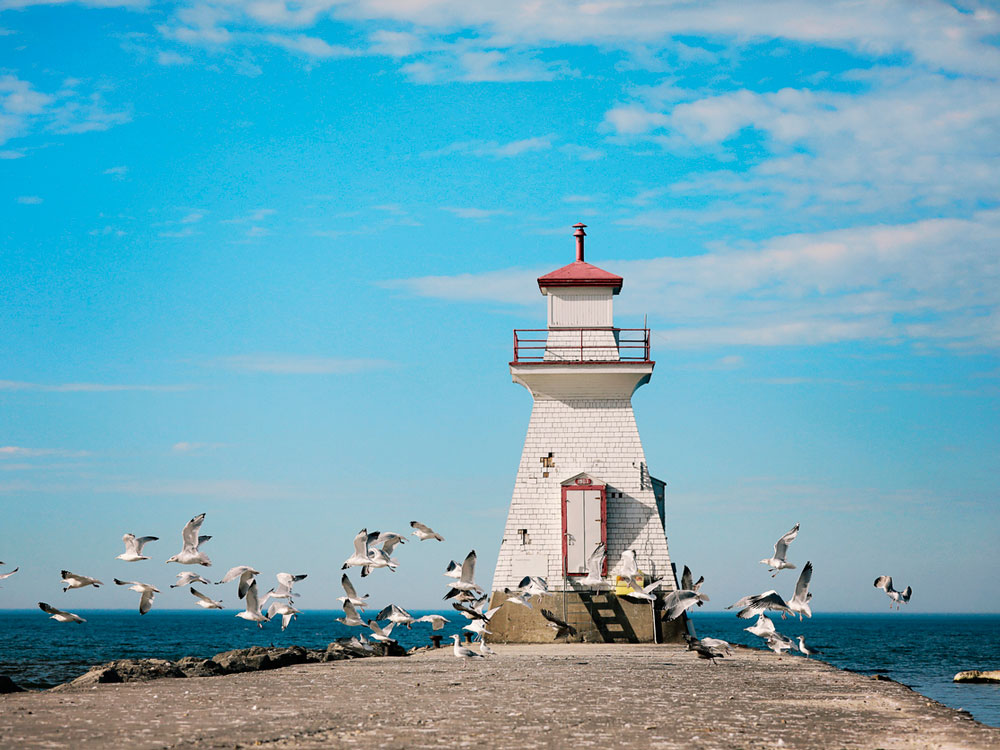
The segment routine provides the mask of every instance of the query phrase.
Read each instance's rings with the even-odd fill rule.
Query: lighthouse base
[[[663,620],[660,598],[653,604],[617,596],[612,592],[597,592],[577,591],[557,592],[532,599],[532,609],[513,602],[507,603],[507,595],[497,590],[492,595],[489,608],[502,607],[490,620],[488,641],[495,643],[548,643],[563,639],[569,642],[601,642],[664,643],[683,642],[683,635],[689,631],[686,615],[669,622]],[[577,632],[560,637],[541,612],[543,608],[569,625]]]

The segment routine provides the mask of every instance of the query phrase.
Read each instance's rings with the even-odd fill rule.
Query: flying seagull
[[[748,595],[725,609],[741,608],[737,615],[740,619],[750,619],[757,616],[766,611],[770,610],[781,613],[782,620],[789,614],[794,614],[791,609],[781,596],[775,590],[770,590],[757,595]]]
[[[435,539],[443,542],[444,538],[428,526],[417,521],[411,521],[410,525],[414,530],[411,535],[417,536],[420,541]]]
[[[461,577],[461,567],[455,560],[451,560],[448,565],[444,574],[445,576],[457,579]]]
[[[135,591],[141,594],[139,605],[139,611],[140,615],[144,615],[150,610],[156,593],[160,593],[159,590],[150,584],[133,581],[124,581],[114,578],[114,583],[120,586],[129,586],[131,590]]]
[[[809,591],[809,587],[813,570],[811,561],[807,561],[798,578],[792,598],[787,602],[788,606],[792,613],[798,614],[800,621],[804,615],[811,618],[811,609],[809,603],[813,595]]]
[[[169,558],[166,563],[174,562],[185,565],[194,565],[211,566],[211,561],[204,553],[199,550],[199,546],[212,538],[211,536],[199,536],[198,532],[205,518],[205,512],[189,520],[182,532],[182,548],[181,552]]]
[[[693,581],[693,575],[688,566],[686,564],[683,570],[680,589],[698,592],[704,581],[704,576],[700,577],[697,582]]]
[[[239,578],[238,589],[238,598],[242,599],[245,597],[250,586],[255,580],[255,576],[261,573],[250,566],[241,565],[232,568],[224,575],[222,579],[216,582],[217,585],[227,583],[235,579]]]
[[[441,630],[448,621],[448,619],[441,615],[435,614],[421,616],[412,622],[417,623],[426,622],[432,624],[432,630]]]
[[[639,575],[639,570],[635,550],[630,549],[623,552],[619,575],[625,579],[634,578]]]
[[[51,618],[59,622],[70,622],[83,623],[87,621],[78,615],[65,611],[57,609],[44,602],[39,602],[38,605],[40,609],[50,615]]]
[[[190,589],[191,594],[197,598],[196,604],[205,609],[220,609],[224,608],[221,601],[216,601],[197,590],[192,586]]]
[[[362,528],[354,538],[352,555],[345,560],[342,566],[342,571],[353,566],[365,566],[370,564],[370,546],[379,537],[379,532],[375,532],[369,533],[366,528]]]
[[[341,602],[349,602],[355,606],[363,609],[370,594],[366,594],[362,597],[359,597],[346,572],[342,577],[341,582],[346,596],[340,597],[337,600]]]
[[[606,559],[606,545],[602,542],[598,542],[586,563],[586,576],[579,580],[579,584],[583,586],[600,588],[604,583],[602,573]]]
[[[103,584],[102,582],[96,579],[72,573],[63,569],[61,572],[64,593],[70,589],[80,588],[93,585],[96,588]]]
[[[765,638],[776,631],[774,624],[766,614],[761,613],[758,617],[757,621],[750,627],[744,628],[744,630],[760,637]]]
[[[687,650],[696,652],[697,656],[702,659],[710,660],[714,666],[716,658],[724,658],[727,652],[732,653],[728,643],[719,639],[714,639],[708,638],[699,640],[693,636],[685,635],[685,639],[687,642]],[[723,644],[724,648],[721,646],[715,644]]]
[[[392,623],[398,625],[405,625],[408,629],[412,629],[411,624],[416,620],[411,614],[404,609],[394,604],[390,604],[381,610],[375,617],[376,621],[388,620]]]
[[[472,550],[463,561],[461,575],[457,581],[449,582],[448,587],[461,591],[475,591],[483,594],[483,590],[474,582],[474,575],[476,560],[477,559],[475,550]]]
[[[292,619],[297,619],[297,614],[302,613],[293,607],[289,600],[286,602],[273,601],[267,611],[267,616],[269,620],[277,615],[281,615],[282,621],[281,630],[284,631],[288,626]]]
[[[336,618],[336,621],[348,626],[363,626],[366,624],[362,618],[359,615],[355,607],[349,600],[343,602],[343,609],[346,617],[341,618]]]
[[[261,606],[259,601],[256,580],[253,580],[247,589],[245,595],[245,610],[236,614],[235,616],[249,621],[256,622],[259,628],[263,628],[263,622],[268,621],[268,616],[261,612]]]
[[[0,580],[2,580],[8,578],[18,572],[19,568],[18,566],[11,571],[7,573],[3,574],[0,574]]]
[[[651,583],[644,587],[633,577],[628,580],[629,590],[624,596],[633,599],[654,602],[657,597],[652,593],[661,586],[662,581],[658,580]]]
[[[121,538],[125,545],[125,551],[115,558],[128,562],[150,559],[149,556],[142,556],[142,549],[147,543],[158,540],[158,537],[152,536],[137,537],[133,534],[127,533]]]
[[[199,574],[191,571],[183,571],[177,574],[177,583],[169,585],[172,588],[186,586],[196,582],[206,584],[212,583]]]
[[[891,600],[890,610],[894,602],[898,610],[902,603],[908,603],[912,594],[912,589],[909,585],[902,592],[898,591],[893,588],[891,576],[881,575],[875,581],[873,586],[884,590]]]
[[[269,598],[278,599],[287,599],[291,604],[291,598],[300,596],[292,592],[292,588],[295,582],[301,581],[307,577],[307,574],[302,574],[296,575],[282,572],[275,574],[279,584],[277,588],[273,588],[266,593],[262,599],[262,603],[266,603]]]
[[[708,596],[699,592],[681,589],[682,590],[672,591],[665,596],[663,602],[663,620],[668,621],[676,619],[689,609],[695,606],[701,606],[702,603],[710,600]]]
[[[785,636],[776,632],[769,635],[766,640],[766,645],[774,652],[779,654],[785,651],[789,651],[795,647],[794,643]]]
[[[772,578],[779,571],[785,568],[793,569],[797,566],[786,561],[788,547],[796,537],[800,528],[800,524],[796,523],[792,529],[785,534],[775,543],[772,557],[760,560],[759,562],[768,566],[770,572],[772,572]]]
[[[367,624],[372,631],[372,638],[381,642],[392,642],[393,640],[390,635],[395,623],[390,623],[386,628],[382,628],[373,620],[369,620]]]
[[[556,633],[555,637],[558,638],[570,635],[576,635],[577,632],[575,628],[559,618],[547,609],[541,609],[540,611],[544,618],[548,621],[549,627],[552,627]]]

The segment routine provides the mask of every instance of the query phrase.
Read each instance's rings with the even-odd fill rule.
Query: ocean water
[[[303,613],[284,633],[274,621],[261,628],[233,617],[233,611],[172,611],[155,609],[141,618],[135,611],[103,610],[78,611],[88,622],[83,625],[56,623],[37,610],[0,610],[0,674],[6,674],[24,688],[44,688],[72,679],[96,664],[119,658],[178,658],[188,655],[207,657],[224,650],[247,647],[300,645],[315,648],[360,631],[335,622],[340,611],[312,611]],[[1000,685],[952,684],[953,674],[966,669],[1000,669],[1000,615],[925,615],[902,612],[875,614],[819,614],[803,622],[775,619],[779,631],[790,637],[804,635],[808,646],[824,651],[819,657],[837,667],[865,674],[884,674],[943,704],[969,711],[978,721],[1000,727]],[[730,613],[695,612],[692,617],[698,637],[712,636],[754,647],[762,646],[760,639],[742,630],[752,623],[740,620]],[[393,634],[405,648],[429,644],[430,625],[421,623],[410,630],[394,628]],[[460,631],[467,621],[455,611],[440,611],[450,622],[438,634],[447,636]]]

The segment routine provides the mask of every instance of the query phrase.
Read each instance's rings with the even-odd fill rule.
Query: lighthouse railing
[[[585,362],[591,363],[607,361],[636,362],[648,362],[650,353],[650,328],[561,328],[557,329],[513,329],[513,364]],[[589,341],[585,334],[589,332],[613,332],[618,360],[609,360],[606,356],[609,343]],[[579,339],[574,335],[560,337],[561,343],[550,343],[548,334],[555,331],[565,334],[579,334]],[[550,359],[547,354],[556,355]]]

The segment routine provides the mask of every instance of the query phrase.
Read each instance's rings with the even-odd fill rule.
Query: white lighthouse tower
[[[637,388],[649,381],[655,364],[650,358],[649,329],[616,329],[613,320],[613,299],[622,289],[623,279],[584,261],[584,224],[576,224],[576,261],[538,278],[539,289],[547,300],[548,320],[547,329],[515,330],[513,360],[509,363],[512,380],[530,390],[534,402],[494,576],[492,607],[505,600],[504,588],[515,588],[525,575],[545,577],[552,595],[541,605],[573,625],[579,639],[646,641],[669,639],[683,631],[683,622],[665,625],[648,603],[620,597],[614,591],[624,552],[634,549],[645,583],[661,580],[661,591],[668,592],[677,587],[665,536],[664,483],[650,476],[630,400]],[[538,611],[511,604],[503,607],[491,621],[492,640],[515,642],[550,641],[555,636]],[[585,575],[587,559],[600,541],[606,543],[605,587],[598,591],[576,583]]]

